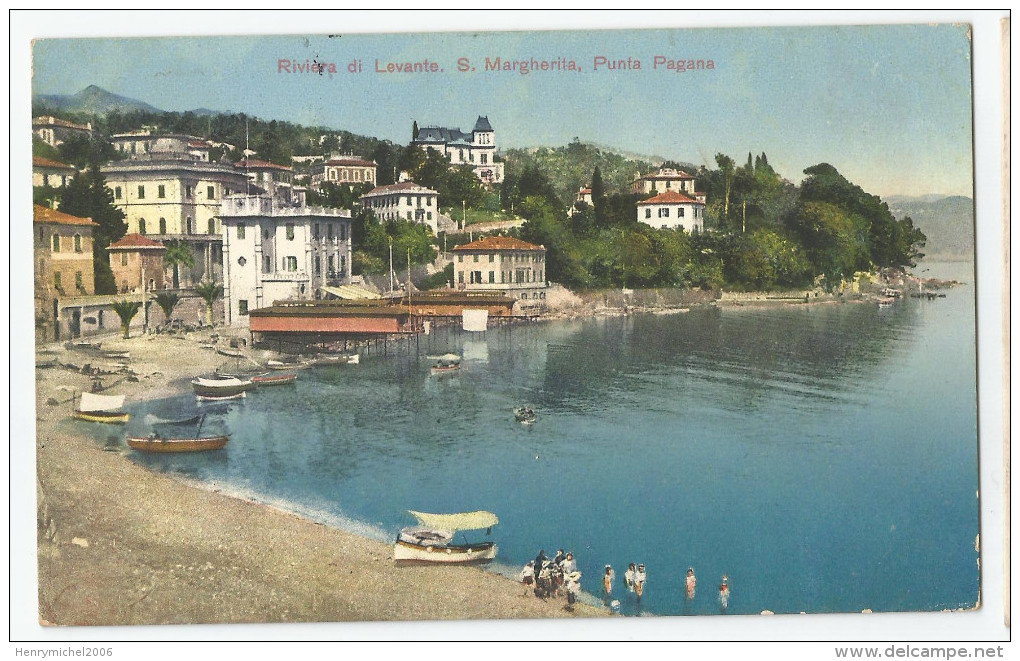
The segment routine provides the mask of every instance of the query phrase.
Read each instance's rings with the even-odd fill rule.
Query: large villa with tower
[[[470,165],[476,177],[485,184],[500,184],[504,178],[503,163],[495,160],[496,153],[495,134],[487,116],[479,116],[471,132],[463,132],[458,128],[453,129],[435,126],[426,126],[419,128],[411,143],[425,150],[431,148],[450,158],[451,165]]]

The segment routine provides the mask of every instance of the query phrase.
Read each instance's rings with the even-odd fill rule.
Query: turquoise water
[[[764,309],[744,308],[518,325],[475,335],[446,329],[415,344],[389,345],[352,366],[322,367],[300,373],[297,385],[259,390],[240,403],[207,407],[206,429],[233,433],[224,451],[190,456],[129,456],[154,470],[181,474],[389,541],[410,522],[406,509],[442,512],[487,509],[502,520],[492,533],[500,548],[496,570],[512,572],[543,548],[550,557],[559,547],[575,552],[585,590],[600,596],[602,567],[609,562],[618,572],[613,594],[624,614],[718,614],[717,586],[725,573],[732,589],[727,613],[937,610],[971,606],[978,600],[979,578],[975,540],[978,530],[974,291],[969,283],[934,301],[904,300],[885,310],[871,304]],[[199,408],[191,396],[138,405],[131,426],[136,432],[144,413],[187,414]],[[463,353],[465,366],[457,376],[432,377],[425,354]],[[640,606],[622,584],[628,562],[645,563],[649,580]],[[524,402],[536,409],[539,421],[529,428],[513,422],[512,409]],[[683,577],[689,566],[698,574],[695,599],[684,598]],[[969,280],[965,265],[951,265],[957,278]]]

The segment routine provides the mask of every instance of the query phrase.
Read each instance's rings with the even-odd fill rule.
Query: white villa
[[[350,283],[352,250],[350,210],[310,207],[302,203],[289,203],[266,194],[250,195],[237,194],[224,198],[221,210],[224,280],[225,319],[228,325],[247,324],[247,314],[251,310],[272,305],[276,300],[321,298],[322,288]]]
[[[662,168],[658,172],[641,177],[633,182],[633,192],[641,195],[662,193],[670,191],[682,193],[704,203],[706,194],[694,191],[695,177],[683,171],[669,168]]]
[[[688,232],[699,232],[704,230],[705,203],[685,194],[671,190],[637,203],[637,220],[641,222],[656,228],[673,229],[681,228]]]
[[[411,181],[407,181],[378,187],[360,197],[363,207],[373,211],[376,218],[381,222],[399,219],[427,225],[431,228],[434,234],[438,234],[439,212],[437,191],[425,187]]]
[[[374,186],[376,182],[377,164],[373,161],[365,159],[358,156],[348,155],[350,156],[332,157],[324,162],[312,165],[310,171],[310,184],[313,189],[319,190],[323,183],[329,182],[338,184],[353,185],[369,183]]]
[[[500,184],[504,177],[503,163],[495,161],[495,134],[487,117],[479,116],[470,134],[458,130],[435,126],[421,127],[411,143],[425,150],[431,148],[450,158],[451,165],[471,164],[474,174],[485,184]]]
[[[147,129],[112,135],[109,141],[118,152],[131,156],[154,153],[186,153],[198,160],[209,162],[210,158],[211,143],[199,137],[179,134],[167,134],[159,135]]]

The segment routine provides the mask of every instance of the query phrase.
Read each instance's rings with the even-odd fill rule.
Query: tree
[[[100,172],[98,162],[93,162],[88,169],[82,172],[71,181],[62,193],[60,210],[71,215],[91,218],[97,225],[93,229],[93,258],[96,294],[113,294],[118,291],[110,266],[107,251],[108,245],[126,235],[125,213],[114,205],[113,193],[105,184],[105,180]]]
[[[735,166],[733,159],[726,155],[721,153],[717,153],[715,159],[723,175],[724,181],[724,205],[723,216],[728,222],[729,214],[729,207],[730,195],[734,178]]]
[[[202,283],[195,287],[195,292],[202,298],[206,305],[206,324],[211,326],[213,323],[213,306],[215,301],[222,295],[223,291],[222,285],[211,281],[207,281]]]
[[[415,121],[417,120],[413,121],[412,130],[412,140],[417,140],[419,133],[419,128],[417,122]]]
[[[162,291],[155,294],[155,300],[164,313],[165,321],[170,322],[174,310],[180,299],[178,294],[175,292]]]
[[[114,311],[120,319],[124,339],[130,338],[130,323],[133,318],[141,308],[142,303],[138,301],[132,301],[122,300],[111,303]]]
[[[170,240],[165,243],[166,251],[164,255],[164,264],[173,268],[173,285],[174,289],[180,289],[180,283],[179,270],[182,265],[190,269],[195,267],[194,255],[190,247],[183,240]]]
[[[606,205],[607,205],[605,184],[604,184],[600,168],[596,166],[593,172],[591,182],[591,187],[592,205],[594,209],[594,223],[597,228],[604,228],[608,226]]]

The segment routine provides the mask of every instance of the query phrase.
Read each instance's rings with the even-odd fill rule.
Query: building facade
[[[699,232],[704,230],[705,210],[705,203],[687,195],[671,190],[637,203],[637,221],[656,228],[669,229],[676,229],[681,228],[688,232]]]
[[[107,247],[111,267],[118,292],[123,293],[140,291],[143,283],[147,292],[166,289],[164,258],[166,250],[163,244],[138,234],[129,234]]]
[[[502,183],[504,176],[503,162],[496,162],[495,133],[487,117],[479,116],[471,132],[466,133],[456,129],[434,126],[420,128],[417,135],[413,137],[412,143],[426,151],[431,147],[450,159],[451,166],[470,165],[476,177],[484,183],[490,185]]]
[[[308,206],[302,203],[288,203],[266,194],[253,195],[233,195],[225,199],[220,214],[222,226],[225,314],[226,323],[232,325],[246,324],[249,311],[273,305],[276,300],[309,299],[321,298],[321,287],[350,283],[352,251],[350,211]]]
[[[232,165],[202,161],[189,154],[178,152],[153,152],[105,165],[101,169],[109,189],[113,192],[114,204],[125,212],[128,233],[137,233],[157,241],[180,240],[192,247],[194,267],[182,267],[182,280],[187,285],[210,279],[218,281],[222,280],[221,225],[218,217],[222,197],[251,189],[248,179]]]
[[[33,187],[49,186],[53,188],[63,188],[77,175],[77,169],[73,166],[49,159],[33,155]]]
[[[310,167],[310,186],[318,191],[324,183],[328,182],[338,184],[351,185],[370,184],[375,187],[377,179],[377,163],[354,155],[348,156],[331,158],[322,163],[316,163]]]
[[[361,196],[360,200],[364,208],[373,212],[377,220],[384,222],[400,219],[415,223],[428,225],[434,234],[438,234],[439,211],[437,191],[425,187],[410,181],[378,187]]]
[[[32,132],[49,145],[55,147],[69,140],[80,137],[91,137],[93,132],[91,123],[79,124],[51,116],[40,116],[32,119]]]
[[[157,134],[148,129],[112,135],[109,140],[112,146],[119,152],[129,157],[134,156],[155,153],[170,153],[189,154],[197,160],[209,162],[210,158],[211,143],[199,137],[180,134]]]
[[[271,162],[249,158],[235,163],[236,170],[246,176],[254,186],[246,190],[238,190],[237,193],[252,194],[259,189],[286,202],[293,202],[300,203],[304,200],[298,199],[298,195],[303,193],[303,187],[294,187],[294,171],[292,167],[279,165]]]
[[[58,317],[57,299],[67,297],[94,294],[93,229],[96,225],[90,218],[81,218],[35,204],[33,213],[35,282],[35,311],[37,322],[41,324],[52,324]]]
[[[545,276],[545,263],[546,249],[542,246],[529,243],[512,237],[490,236],[453,248],[456,289],[468,291],[497,291],[521,300],[544,300],[544,291],[547,287]]]
[[[641,195],[657,194],[671,191],[681,193],[693,198],[703,203],[705,202],[705,193],[695,191],[695,177],[683,171],[669,168],[662,168],[658,172],[644,176],[634,181],[632,185],[634,193]]]

